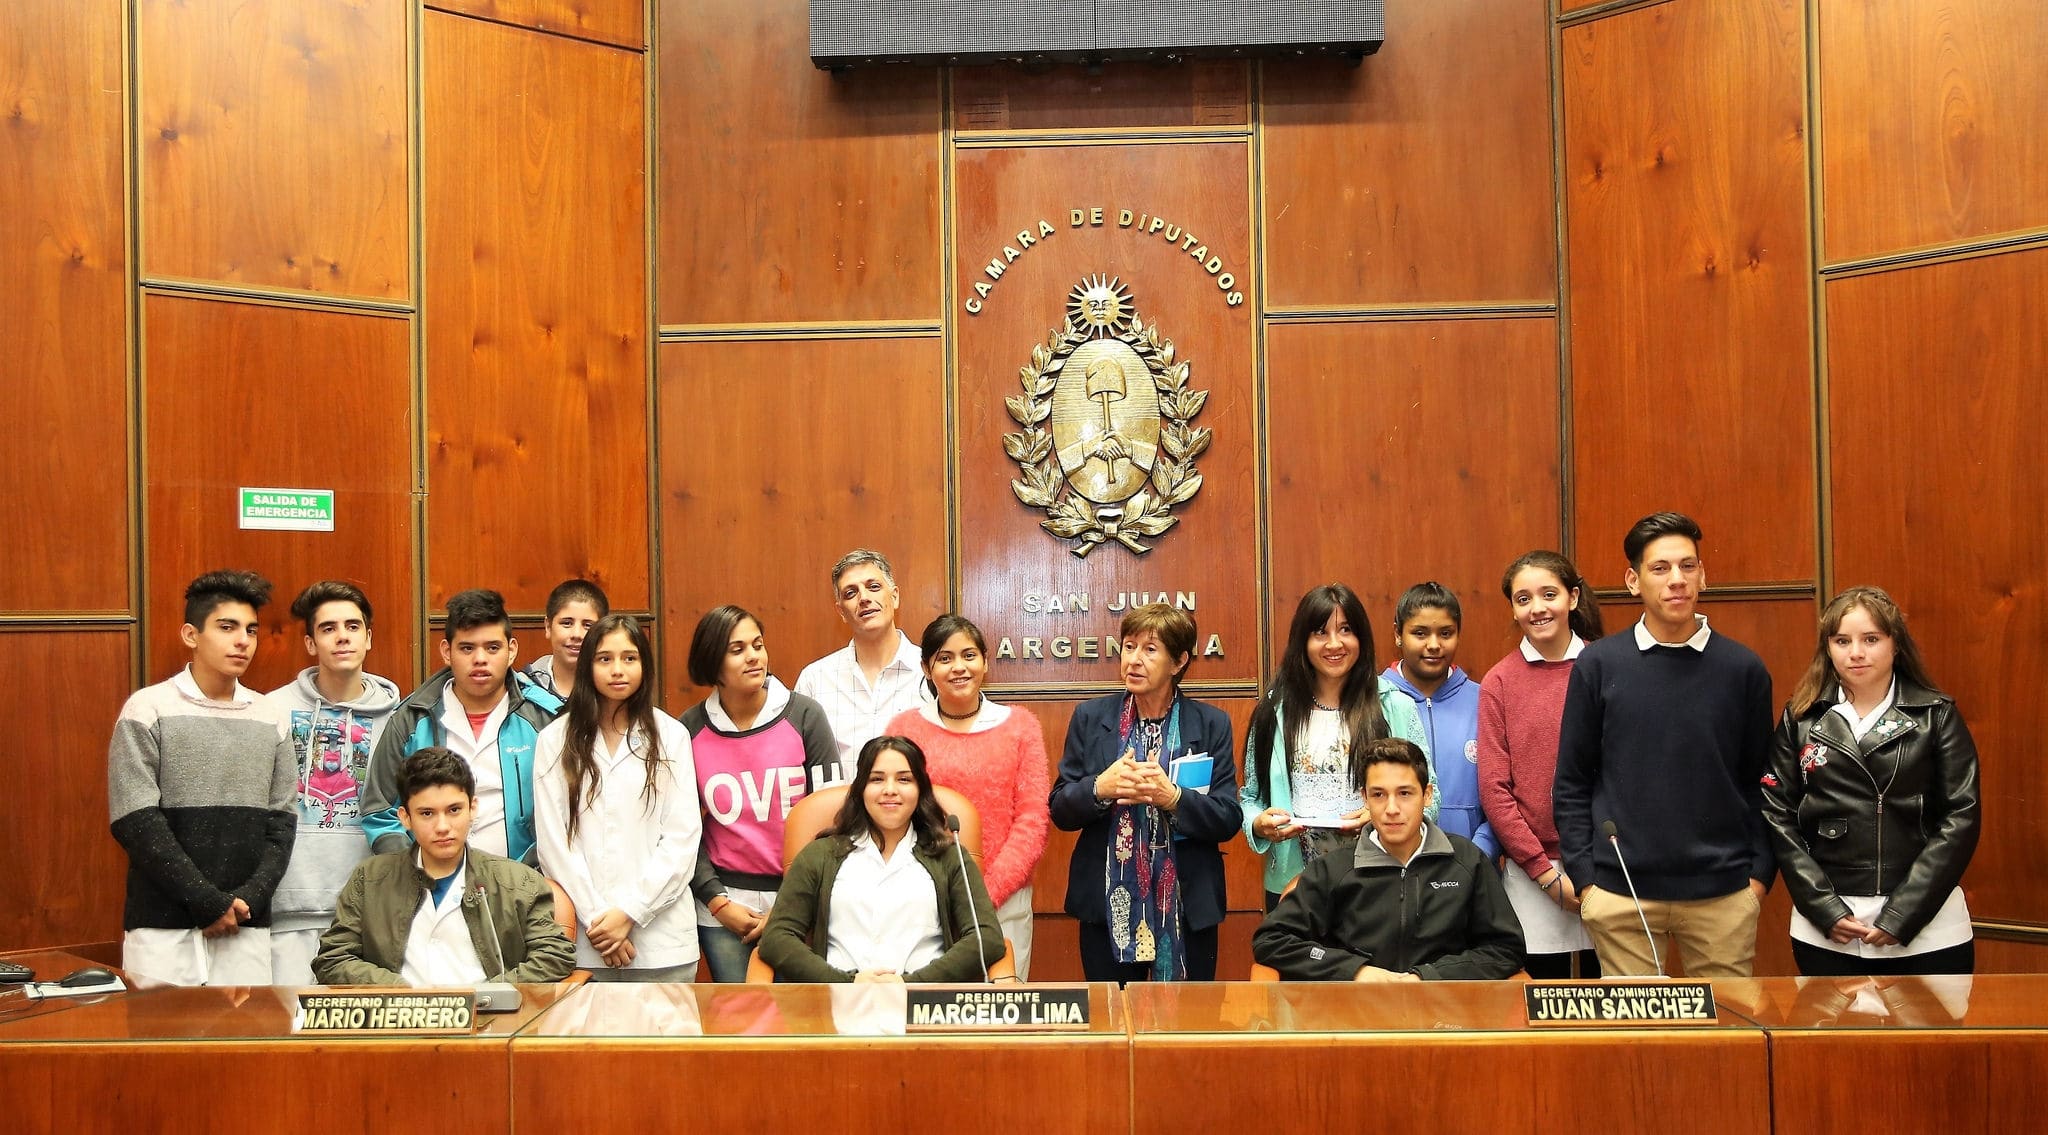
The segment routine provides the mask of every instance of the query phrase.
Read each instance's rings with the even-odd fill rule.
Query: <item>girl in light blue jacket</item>
[[[1367,819],[1363,803],[1353,786],[1348,755],[1371,740],[1391,735],[1408,739],[1428,751],[1424,729],[1412,701],[1377,673],[1372,626],[1357,595],[1348,586],[1332,583],[1309,591],[1296,606],[1284,652],[1248,729],[1240,797],[1246,836],[1253,850],[1265,856],[1264,886],[1268,911],[1308,862],[1324,854],[1349,853]],[[1434,801],[1425,815],[1436,821]]]

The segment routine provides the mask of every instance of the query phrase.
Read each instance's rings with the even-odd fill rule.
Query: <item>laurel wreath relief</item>
[[[1114,336],[1132,348],[1145,362],[1157,392],[1161,416],[1160,453],[1151,472],[1150,485],[1117,506],[1099,507],[1066,485],[1046,425],[1060,371],[1074,350],[1090,338],[1088,329],[1069,320],[1032,349],[1031,362],[1020,370],[1023,394],[1005,399],[1010,415],[1023,429],[1002,435],[1005,450],[1020,467],[1020,477],[1010,483],[1019,501],[1048,512],[1040,526],[1059,538],[1079,540],[1070,550],[1080,558],[1111,539],[1140,555],[1151,549],[1141,538],[1159,536],[1179,522],[1171,512],[1199,492],[1203,479],[1194,462],[1211,445],[1212,430],[1192,426],[1209,393],[1189,388],[1190,364],[1174,361],[1173,342],[1162,337],[1156,325],[1147,328],[1133,312],[1128,330]]]

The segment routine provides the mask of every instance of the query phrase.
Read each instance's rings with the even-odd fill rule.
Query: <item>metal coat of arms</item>
[[[1192,426],[1209,394],[1189,386],[1190,363],[1176,360],[1174,347],[1156,325],[1144,325],[1127,286],[1098,275],[1082,280],[1069,295],[1065,323],[1032,349],[1031,362],[1020,370],[1023,394],[1006,399],[1007,409],[1022,431],[1003,435],[1003,446],[1021,470],[1011,487],[1021,502],[1047,512],[1041,526],[1056,537],[1078,541],[1069,550],[1083,558],[1103,542],[1116,541],[1137,554],[1150,550],[1143,538],[1159,536],[1179,522],[1172,509],[1189,501],[1203,485],[1194,461],[1211,445],[1211,429]]]

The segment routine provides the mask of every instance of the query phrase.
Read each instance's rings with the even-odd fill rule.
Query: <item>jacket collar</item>
[[[1103,731],[1113,733],[1118,731],[1119,713],[1114,711],[1102,717],[1100,726]],[[1173,700],[1169,703],[1169,714],[1185,700],[1186,696],[1182,691],[1176,689]],[[1126,692],[1119,692],[1110,696],[1117,698],[1119,707]],[[1187,720],[1184,716],[1183,721]]]
[[[1942,703],[1945,698],[1902,677],[1896,679],[1893,704],[1859,743],[1846,720],[1833,711],[1834,697],[1825,697],[1816,701],[1807,714],[1811,730],[1834,747],[1853,754],[1875,749],[1911,735],[1925,727],[1919,712]]]
[[[1396,860],[1377,843],[1369,829],[1356,842],[1354,853],[1354,869],[1402,868],[1402,864]],[[1414,858],[1418,860],[1430,856],[1450,856],[1454,850],[1447,836],[1438,825],[1425,822],[1423,841]]]

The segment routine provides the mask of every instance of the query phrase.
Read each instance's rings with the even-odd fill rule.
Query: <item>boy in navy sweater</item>
[[[1626,585],[1645,607],[1633,631],[1611,635],[1588,646],[1578,659],[1566,695],[1553,800],[1565,872],[1580,883],[1581,915],[1606,975],[1647,975],[1663,969],[1663,957],[1643,930],[1675,939],[1687,976],[1702,979],[1751,975],[1760,898],[1776,871],[1761,818],[1761,788],[1772,720],[1770,676],[1753,651],[1711,630],[1695,610],[1704,581],[1698,524],[1681,514],[1666,512],[1642,518],[1625,537]],[[1641,899],[1641,916],[1630,894],[1623,859]]]

